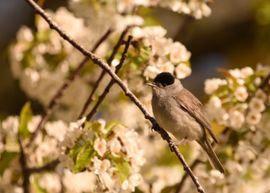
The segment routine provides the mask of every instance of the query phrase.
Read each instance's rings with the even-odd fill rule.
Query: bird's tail
[[[206,152],[209,158],[212,165],[218,170],[222,173],[226,172],[225,171],[219,159],[211,146],[208,141],[205,141],[208,139],[203,139],[197,142],[201,145],[201,146]]]

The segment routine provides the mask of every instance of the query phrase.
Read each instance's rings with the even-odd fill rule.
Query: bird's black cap
[[[153,82],[158,85],[162,85],[163,87],[173,84],[175,80],[174,76],[170,73],[168,72],[163,72],[159,74],[155,77],[155,78]]]

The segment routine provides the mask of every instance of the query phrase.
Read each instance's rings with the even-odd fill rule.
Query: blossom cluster
[[[143,74],[146,79],[152,79],[158,74],[162,72],[169,72],[176,75],[177,78],[182,79],[190,75],[191,71],[189,61],[191,54],[184,45],[179,42],[175,42],[170,38],[165,37],[166,33],[165,29],[159,26],[150,26],[148,27],[135,27],[131,29],[131,34],[137,42],[141,43],[143,48],[150,48],[150,52],[148,56],[148,60],[146,62],[145,69],[143,70]]]
[[[239,129],[245,126],[245,127],[254,128],[261,121],[263,113],[267,111],[267,107],[269,104],[269,90],[261,87],[264,77],[268,74],[270,70],[269,68],[258,65],[256,71],[249,67],[238,69],[228,70],[226,73],[226,79],[220,79],[216,78],[205,80],[205,92],[211,96],[207,106],[208,113],[210,118],[225,126],[235,129]],[[270,85],[267,83],[266,88]]]
[[[24,150],[27,155],[27,165],[31,168],[40,167],[58,158],[60,162],[53,172],[46,171],[31,175],[31,187],[34,189],[38,187],[52,193],[61,191],[61,180],[67,192],[74,192],[78,193],[95,191],[96,192],[120,192],[120,191],[129,192],[133,191],[142,181],[142,177],[139,170],[144,163],[143,151],[140,147],[136,132],[127,128],[120,124],[113,122],[110,124],[102,120],[94,122],[85,122],[85,118],[68,124],[60,120],[45,123],[44,132],[39,132],[31,147],[27,147],[27,137],[23,141]],[[10,159],[8,167],[4,168],[1,178],[1,192],[21,192],[20,178],[16,178],[17,181],[12,180],[17,171],[20,171],[20,164],[18,164],[19,157],[19,149],[17,140],[17,136],[22,124],[22,113],[20,117],[12,117],[12,116],[3,121],[0,128],[1,133],[0,144],[0,160],[6,159]],[[34,132],[41,117],[39,116],[33,116],[28,122],[26,127],[30,134]]]
[[[265,175],[270,167],[269,154],[269,150],[270,130],[269,108],[270,100],[269,79],[270,67],[259,64],[254,70],[250,67],[245,67],[241,69],[234,69],[223,72],[225,77],[224,79],[214,78],[205,81],[205,92],[211,96],[206,106],[206,110],[210,118],[213,122],[213,128],[219,132],[222,145],[217,150],[222,159],[227,172],[225,176],[221,174],[210,176],[201,168],[199,176],[207,181],[202,183],[208,184],[210,192],[222,191],[223,192],[232,192],[241,190],[241,192],[249,192],[254,190],[264,192],[269,190],[269,186],[260,183],[267,179],[270,180]],[[255,188],[260,186],[260,190]]]
[[[68,132],[63,141],[63,146],[68,148],[64,151],[65,153],[61,159],[68,167],[76,173],[85,169],[92,172],[96,175],[96,181],[99,182],[96,189],[107,190],[110,192],[119,192],[124,190],[128,192],[132,191],[141,183],[142,179],[140,172],[140,168],[144,163],[143,151],[140,147],[138,138],[138,134],[134,131],[125,127],[122,125],[115,122],[107,123],[103,120],[99,120],[94,122],[86,122],[84,128],[80,129],[76,128],[72,131]]]
[[[124,0],[109,0],[102,3],[110,6],[115,5],[113,6],[116,12],[121,13],[130,13],[134,11],[134,9],[141,6],[146,7],[161,7],[169,9],[174,12],[181,13],[189,15],[191,15],[197,19],[201,19],[202,17],[206,17],[210,15],[211,14],[211,10],[209,6],[208,7],[208,3],[210,3],[210,0],[157,0],[132,0],[128,1]],[[71,0],[74,2],[80,2],[85,3],[85,1],[83,0]]]
[[[82,59],[82,55],[74,48],[60,37],[55,31],[51,30],[48,24],[42,19],[42,18],[36,17],[36,26],[37,30],[33,31],[27,27],[23,27],[18,31],[16,43],[11,46],[10,51],[11,69],[15,78],[18,79],[21,87],[26,93],[30,97],[39,101],[43,106],[47,106],[48,104],[67,77],[77,66]],[[78,115],[82,104],[72,99],[76,97],[78,101],[85,101],[88,95],[87,78],[78,77],[66,91],[63,97],[58,102],[58,109],[55,114],[58,117],[65,120],[71,120]],[[94,34],[89,38],[90,29],[85,26],[83,19],[77,18],[65,8],[59,8],[55,13],[49,12],[52,18],[77,41],[88,47],[92,44],[95,38],[97,38]],[[69,27],[71,22],[74,27]],[[81,95],[77,95],[78,91]]]

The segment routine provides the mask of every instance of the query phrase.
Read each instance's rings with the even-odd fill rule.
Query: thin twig
[[[182,189],[184,186],[184,184],[188,176],[188,173],[185,173],[183,177],[182,176],[181,180],[178,184],[176,188],[175,193],[180,193]],[[197,158],[197,160],[196,158],[190,166],[190,167],[193,171],[197,166],[198,165],[203,162],[201,160]]]
[[[193,182],[196,186],[198,192],[203,193],[205,192],[198,180],[196,176],[194,175],[192,171],[188,166],[183,157],[179,151],[178,147],[175,145],[171,138],[166,131],[159,126],[156,121],[149,113],[143,105],[138,99],[130,90],[120,78],[111,70],[109,65],[103,60],[98,57],[94,54],[90,52],[80,45],[69,36],[62,30],[59,27],[48,15],[45,11],[41,8],[32,0],[24,0],[30,5],[34,8],[36,12],[42,16],[48,23],[49,24],[51,29],[53,29],[58,32],[61,37],[67,41],[74,47],[79,50],[82,54],[89,57],[93,62],[94,63],[98,65],[106,71],[115,81],[121,88],[125,94],[125,95],[129,97],[130,99],[141,111],[144,114],[145,118],[151,121],[154,130],[158,132],[162,137],[165,141],[166,140],[169,145],[170,149],[174,152],[182,164],[184,168],[185,171],[189,174],[192,179]]]
[[[268,83],[269,85],[270,77],[270,72],[264,79],[263,81],[259,86],[260,89],[262,89],[267,86]]]
[[[102,71],[98,77],[92,90],[87,100],[84,105],[82,110],[79,115],[79,119],[82,118],[91,102],[93,101],[93,97],[100,84],[104,77],[107,71],[103,70]],[[108,65],[111,66],[112,62],[116,55],[121,45],[123,40],[127,33],[130,27],[129,25],[121,34],[116,44],[115,45],[111,54],[107,61]]]
[[[52,161],[44,165],[45,166],[37,167],[29,168],[30,173],[39,173],[45,171],[50,171],[55,169],[56,167],[60,162],[58,159],[56,159]]]
[[[115,81],[113,80],[115,79],[111,79],[111,80],[106,87],[103,92],[99,97],[97,102],[94,106],[90,112],[86,117],[87,120],[91,120],[91,119],[96,112],[99,106],[103,101],[109,92],[111,87],[112,87]],[[129,47],[131,43],[132,38],[133,37],[129,36],[127,41],[126,41],[124,50],[119,63],[116,67],[115,72],[117,74],[121,68],[124,63],[124,62],[126,58]]]
[[[21,171],[23,183],[22,185],[23,189],[23,193],[29,193],[30,191],[29,192],[30,177],[30,173],[27,166],[26,158],[22,143],[21,138],[19,132],[18,133],[18,141],[20,150],[19,161],[21,167],[22,173]]]
[[[28,148],[32,143],[36,137],[39,131],[43,126],[49,117],[52,113],[52,109],[54,108],[57,103],[57,100],[61,97],[63,93],[69,86],[74,80],[78,75],[81,70],[85,65],[89,59],[88,57],[85,57],[79,64],[76,68],[70,75],[62,85],[57,91],[55,95],[52,98],[45,110],[45,112],[41,118],[41,119],[37,125],[36,129],[35,130],[31,136],[29,141],[27,145]],[[93,47],[91,51],[94,52],[95,52],[100,45],[108,38],[112,31],[112,29],[108,29],[106,33],[99,39]]]

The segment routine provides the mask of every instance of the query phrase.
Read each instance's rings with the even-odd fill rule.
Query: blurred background
[[[196,20],[188,16],[181,15],[162,9],[156,9],[153,12],[167,30],[168,28],[168,36],[183,43],[192,54],[191,62],[192,64],[192,75],[183,81],[185,85],[204,101],[206,96],[203,92],[204,82],[206,78],[221,76],[216,69],[223,68],[234,68],[246,66],[255,67],[256,64],[261,63],[268,65],[270,64],[270,0],[213,0],[211,5],[212,11],[211,16],[200,20]],[[18,114],[21,108],[27,99],[23,92],[20,90],[18,82],[12,76],[9,65],[8,50],[9,45],[15,40],[17,31],[24,25],[33,26],[34,20],[34,12],[23,0],[0,0],[0,64],[1,68],[0,73],[0,117],[4,116],[8,114]],[[47,0],[45,4],[45,8],[54,9],[66,5],[66,0],[61,0],[55,1],[51,0]],[[36,105],[38,110],[38,103]]]

